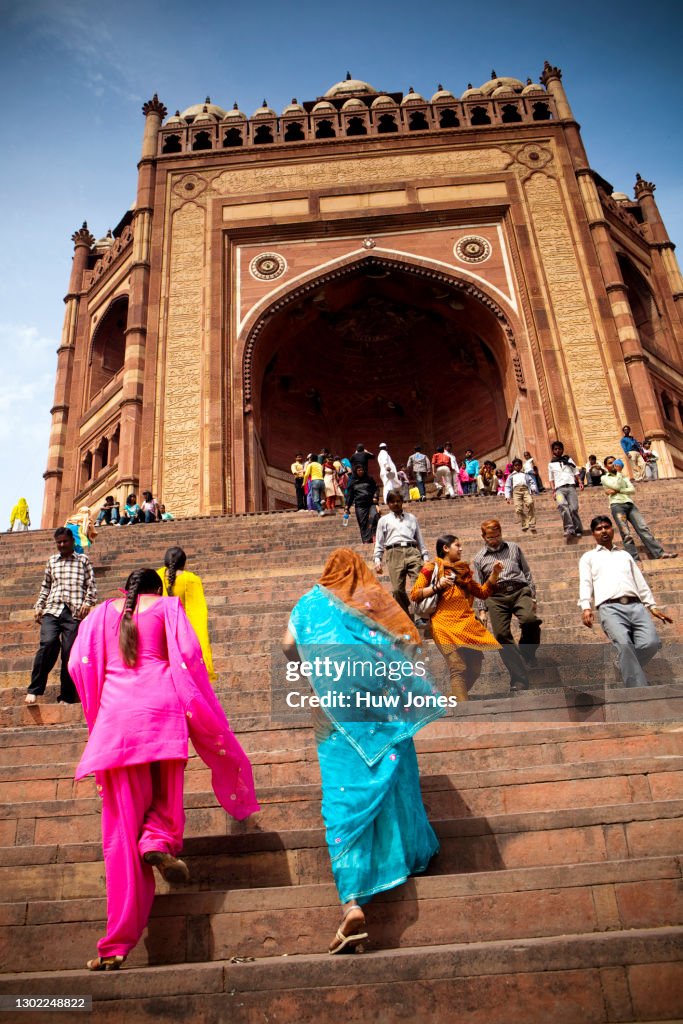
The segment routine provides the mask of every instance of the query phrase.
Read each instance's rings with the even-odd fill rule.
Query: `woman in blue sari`
[[[447,701],[431,683],[423,662],[417,660],[419,636],[413,624],[359,556],[349,548],[333,551],[318,583],[300,599],[293,610],[284,643],[287,656],[293,661],[312,664],[309,681],[322,706],[314,711],[314,725],[322,783],[322,811],[334,878],[342,907],[342,920],[328,952],[352,952],[368,935],[362,906],[378,893],[400,885],[411,875],[425,871],[439,845],[422,803],[416,754],[412,737],[421,727],[444,714]]]

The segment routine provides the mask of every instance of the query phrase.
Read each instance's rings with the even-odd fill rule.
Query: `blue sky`
[[[683,86],[679,68],[683,7],[677,0],[604,4],[579,0],[569,5],[490,1],[482,5],[454,0],[430,5],[409,0],[347,0],[342,4],[257,2],[250,4],[119,0],[116,5],[94,5],[83,0],[0,0],[0,85],[6,126],[0,155],[3,243],[0,249],[0,527],[21,494],[28,499],[34,525],[39,525],[56,361],[72,253],[71,234],[85,218],[97,238],[114,226],[134,199],[142,126],[141,104],[156,91],[171,113],[210,97],[225,108],[236,100],[249,115],[266,99],[279,112],[295,95],[300,101],[316,98],[348,71],[387,92],[413,88],[429,97],[440,81],[458,96],[470,82],[480,84],[496,73],[537,80],[546,58],[563,69],[563,80],[593,166],[619,190],[631,194],[636,171],[657,184],[656,197],[674,242],[683,242],[683,144],[680,130]]]

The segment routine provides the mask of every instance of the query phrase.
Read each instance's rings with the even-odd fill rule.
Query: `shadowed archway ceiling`
[[[349,454],[360,440],[373,451],[380,440],[386,441],[398,465],[405,460],[419,441],[429,449],[451,439],[459,456],[468,446],[483,454],[500,446],[508,421],[503,382],[509,361],[502,329],[494,314],[476,299],[443,284],[375,264],[364,264],[353,274],[329,282],[276,313],[263,328],[256,347],[253,364],[255,423],[268,464],[287,471],[295,451],[318,451],[323,445],[340,454]]]

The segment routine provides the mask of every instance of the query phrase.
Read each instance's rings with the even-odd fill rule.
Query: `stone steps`
[[[538,866],[488,872],[477,876],[444,874],[414,878],[404,887],[378,896],[367,912],[373,939],[368,945],[384,949],[428,946],[435,942],[448,943],[541,937],[636,927],[681,926],[683,914],[680,865],[676,857],[645,857],[632,860],[575,864],[568,870]],[[333,884],[309,883],[259,888],[257,882],[247,888],[193,892],[175,891],[157,896],[145,938],[131,955],[131,964],[217,960],[236,956],[273,957],[316,952],[338,905]],[[63,899],[0,904],[7,947],[4,957],[5,972],[40,970],[49,948],[53,970],[76,970],[93,950],[104,925],[106,902],[103,898]]]
[[[443,1024],[466,1018],[469,1024],[533,1024],[549,1017],[554,1024],[628,1024],[646,1020],[653,1024],[680,1023],[681,929],[662,927],[525,939],[430,945],[422,948],[381,950],[354,957],[315,955],[260,959],[253,963],[203,962],[137,970],[127,965],[124,974],[93,974],[83,971],[9,974],[0,978],[0,993],[92,995],[98,1024],[142,1024],[152,1019],[159,1024],[176,1024],[180,1019],[210,1024],[250,1024],[266,1020],[273,1024],[309,1024],[342,1018],[349,1024],[364,1024],[370,1012],[378,1024],[428,1020]],[[23,1013],[29,1024],[42,1024],[54,1019],[53,1014]],[[323,947],[330,939],[329,924],[317,943]]]
[[[643,691],[624,690],[614,669],[612,647],[577,624],[578,559],[591,539],[566,546],[550,495],[537,499],[539,533],[532,538],[519,533],[511,507],[492,498],[415,506],[427,544],[453,523],[471,557],[479,546],[479,523],[493,514],[502,520],[506,536],[522,541],[539,586],[545,639],[529,693],[507,698],[507,677],[497,656],[488,660],[472,701],[417,735],[424,801],[443,848],[426,875],[375,899],[367,909],[371,953],[350,958],[323,956],[339,917],[320,814],[319,770],[307,712],[284,713],[271,689],[271,641],[277,648],[293,602],[316,580],[328,551],[344,543],[370,558],[354,527],[342,531],[339,517],[319,518],[293,513],[179,521],[142,530],[102,529],[92,550],[101,597],[115,593],[130,569],[142,563],[160,565],[169,543],[184,546],[207,591],[220,697],[252,762],[263,811],[247,823],[235,823],[216,805],[203,764],[192,755],[186,773],[186,854],[193,878],[187,886],[160,885],[149,927],[122,974],[93,975],[81,970],[102,931],[105,909],[97,798],[92,780],[72,781],[86,737],[80,707],[56,706],[54,684],[34,709],[21,704],[38,636],[30,617],[46,558],[54,549],[51,530],[1,538],[0,553],[11,585],[0,598],[0,908],[4,946],[0,992],[94,994],[98,1022],[193,1019],[206,1024],[367,1019],[369,1012],[380,1022],[467,1019],[468,1024],[574,1024],[681,1020],[681,824],[683,820],[683,663],[678,645],[683,634],[683,560],[642,563],[659,602],[673,611],[676,626],[662,631],[666,647],[649,668],[652,685]],[[679,541],[680,480],[638,488],[639,506],[666,547]],[[583,521],[607,509],[603,494],[582,494]],[[256,957],[255,963],[229,963],[233,956]],[[429,642],[437,676],[444,668]]]

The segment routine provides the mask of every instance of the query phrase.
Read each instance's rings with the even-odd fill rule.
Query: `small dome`
[[[506,86],[513,90],[516,93],[521,92],[525,85],[519,80],[511,77],[498,77],[492,74],[492,79],[481,86],[481,90],[484,95],[488,96],[492,94],[501,87]]]
[[[403,106],[418,103],[425,103],[424,97],[420,94],[414,91],[413,87],[410,87],[408,92],[401,102],[401,106]]]
[[[619,202],[630,202],[628,195],[622,192],[614,192],[610,195],[612,199]]]
[[[206,104],[202,106],[202,110],[195,118],[193,124],[195,126],[202,124],[210,124],[220,119],[215,115],[210,113]]]
[[[396,108],[397,104],[390,96],[382,94],[372,101],[371,108],[375,109],[383,107],[389,107]]]
[[[225,115],[225,110],[219,106],[211,103],[210,97],[207,96],[204,103],[196,104],[184,110],[180,116],[186,120],[195,118],[200,115],[205,107],[208,113],[214,115],[217,119],[221,119]]]
[[[455,97],[452,92],[446,89],[439,83],[437,90],[430,101],[433,103],[437,103],[441,101],[446,101],[451,102],[455,101]]]
[[[353,79],[348,71],[346,79],[335,84],[326,91],[324,97],[341,98],[346,96],[359,95],[377,95],[377,90],[368,83],[361,80]]]
[[[226,112],[223,120],[228,121],[246,121],[247,119],[246,115],[238,108],[237,102],[235,102],[232,109]]]
[[[461,100],[477,98],[483,97],[482,91],[478,88],[474,88],[470,82],[466,91],[462,93]]]
[[[111,229],[109,229],[106,236],[102,238],[97,240],[94,244],[94,249],[105,249],[110,247],[114,243],[114,239],[112,234]]]
[[[165,127],[172,126],[182,126],[184,123],[179,110],[176,110],[175,114],[168,118],[165,123]]]
[[[286,106],[283,110],[283,115],[293,114],[297,114],[301,115],[305,114],[305,110],[298,102],[296,98],[293,98],[290,104]]]
[[[326,100],[322,100],[315,104],[312,109],[312,113],[319,113],[326,112],[335,113],[336,109],[332,103]]]
[[[358,98],[350,98],[345,101],[342,107],[342,111],[347,111],[355,109],[363,111],[366,109],[366,105]]]
[[[493,91],[492,96],[494,98],[498,98],[508,96],[514,97],[516,95],[515,91],[511,87],[506,85],[502,85]]]
[[[256,110],[252,116],[253,119],[266,118],[273,118],[277,116],[272,108],[268,107],[266,100],[264,99],[262,106]]]
[[[546,95],[546,91],[540,84],[534,83],[529,80],[527,85],[523,88],[522,93],[523,96],[531,95],[536,94]]]

